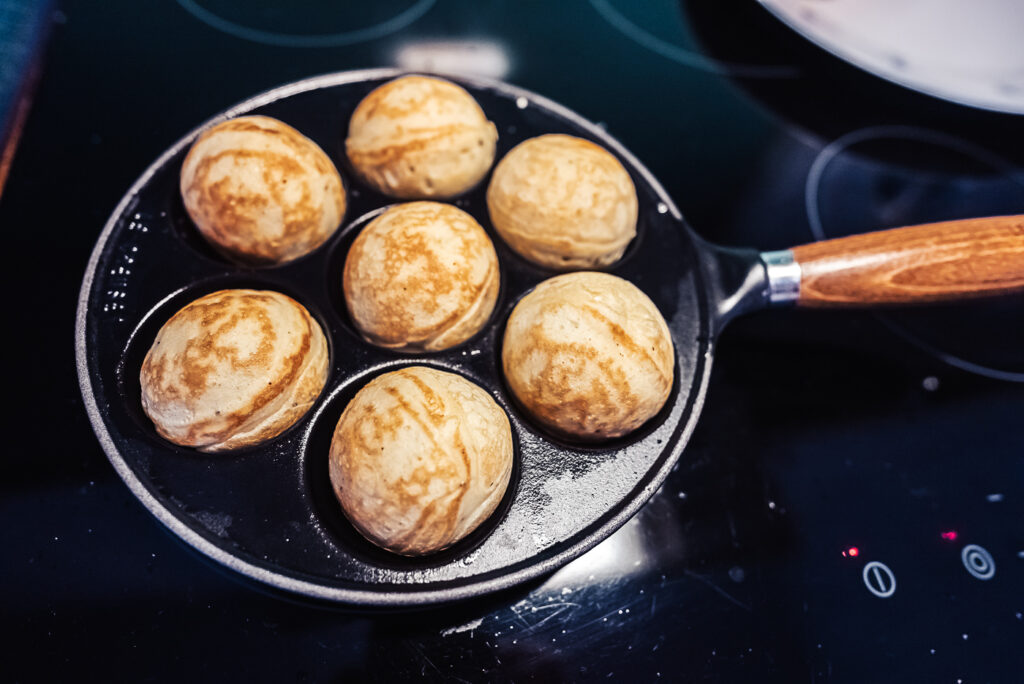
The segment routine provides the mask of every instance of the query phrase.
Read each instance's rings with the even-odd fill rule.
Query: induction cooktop
[[[652,681],[1016,682],[1024,669],[1024,304],[1019,298],[957,306],[854,314],[790,310],[739,320],[723,334],[700,424],[676,469],[635,519],[585,555],[538,581],[481,599],[415,612],[371,613],[293,603],[243,583],[169,536],[119,481],[90,430],[75,379],[71,340],[77,292],[91,247],[120,196],[159,153],[210,115],[265,89],[319,73],[380,66],[459,72],[501,79],[557,100],[607,129],[650,169],[697,232],[716,243],[768,249],[886,227],[988,214],[1024,213],[1024,119],[931,98],[864,73],[807,41],[754,2],[579,0],[556,3],[479,3],[460,0],[390,0],[375,3],[182,1],[117,2],[64,2],[55,13],[40,84],[0,204],[0,220],[12,241],[11,286],[20,320],[34,320],[33,335],[14,336],[13,390],[30,389],[7,450],[11,474],[0,487],[8,674],[14,681],[59,680],[87,672],[100,679],[260,678],[281,680]]]

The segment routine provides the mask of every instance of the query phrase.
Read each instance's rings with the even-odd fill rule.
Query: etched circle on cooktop
[[[626,0],[589,0],[591,6],[602,18],[623,35],[648,50],[676,62],[692,68],[718,74],[747,78],[789,78],[795,75],[791,66],[751,64],[718,60],[703,53],[696,41],[687,34],[686,23],[680,14],[679,3],[674,0],[670,2],[634,2]]]
[[[966,218],[1024,213],[1024,170],[987,149],[948,134],[912,126],[879,126],[855,130],[824,146],[811,166],[805,186],[806,210],[812,233],[819,240],[895,227]],[[1018,342],[1024,338],[1024,301],[1019,296],[938,306],[890,310],[877,314],[888,325],[905,338],[952,365],[973,373],[1024,383],[1024,350]]]
[[[380,0],[362,3],[317,1],[295,5],[269,0],[251,0],[241,3],[224,0],[177,0],[178,4],[202,22],[225,33],[250,41],[285,47],[325,47],[346,45],[380,38],[398,31],[417,20],[433,6],[436,0]]]

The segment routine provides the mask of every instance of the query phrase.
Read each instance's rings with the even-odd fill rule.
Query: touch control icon
[[[880,598],[887,598],[893,595],[896,589],[896,582],[894,574],[888,566],[883,563],[877,561],[873,561],[865,564],[862,574],[863,580],[867,588],[871,593]]]
[[[961,559],[964,566],[971,575],[980,580],[990,580],[994,575],[996,570],[994,560],[990,553],[985,548],[972,544],[964,547],[961,553]]]

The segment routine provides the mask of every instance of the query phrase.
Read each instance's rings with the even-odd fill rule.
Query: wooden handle
[[[1024,291],[1024,215],[942,222],[895,229],[823,241],[792,248],[793,255],[800,267],[799,306],[816,307],[834,307],[937,302]]]

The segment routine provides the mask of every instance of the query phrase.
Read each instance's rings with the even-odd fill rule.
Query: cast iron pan
[[[591,139],[616,154],[634,178],[639,200],[639,233],[622,260],[607,270],[640,286],[665,315],[676,346],[676,381],[665,408],[635,434],[591,447],[557,440],[529,421],[510,396],[501,375],[500,344],[505,319],[520,296],[556,272],[531,265],[509,250],[492,230],[485,205],[486,180],[454,203],[472,214],[492,235],[502,267],[502,286],[495,312],[481,333],[451,350],[413,355],[381,349],[361,340],[347,316],[340,278],[347,249],[363,224],[393,201],[358,183],[343,152],[348,120],[357,103],[376,86],[400,74],[393,70],[369,70],[328,75],[294,83],[252,98],[211,119],[170,148],[134,184],[107,222],[91,257],[80,294],[76,330],[76,354],[81,387],[92,425],[115,469],[138,498],[170,530],[201,553],[265,587],[323,602],[365,606],[411,606],[453,601],[503,589],[551,571],[588,550],[628,520],[660,486],[683,451],[703,404],[716,336],[731,316],[799,296],[801,303],[863,303],[870,300],[900,301],[923,294],[935,298],[1024,287],[1024,223],[1017,218],[976,226],[1005,258],[1004,268],[989,259],[984,277],[968,269],[959,275],[948,249],[937,267],[902,243],[921,246],[922,240],[858,236],[860,256],[847,263],[819,245],[763,255],[754,250],[728,250],[705,244],[691,232],[667,194],[637,159],[599,127],[547,99],[501,83],[458,77],[499,128],[498,159],[524,139],[546,133],[565,133]],[[456,372],[485,387],[510,416],[517,451],[512,481],[498,511],[469,537],[435,556],[411,560],[378,549],[353,530],[335,500],[328,478],[327,454],[332,431],[349,398],[376,374],[416,363]],[[141,410],[138,374],[142,360],[160,326],[178,309],[203,294],[229,286],[279,290],[303,303],[322,324],[331,344],[330,379],[313,409],[293,428],[263,446],[210,456],[161,440]],[[227,262],[204,243],[184,210],[177,187],[181,161],[198,132],[216,122],[251,112],[281,119],[317,142],[335,162],[347,184],[349,207],[339,232],[322,248],[285,266],[254,269]],[[902,268],[885,283],[839,276],[829,280],[828,266],[906,265],[892,254],[911,254],[922,269]],[[800,292],[800,249],[811,250],[805,261],[825,273]],[[872,238],[883,243],[888,259],[866,258]]]

